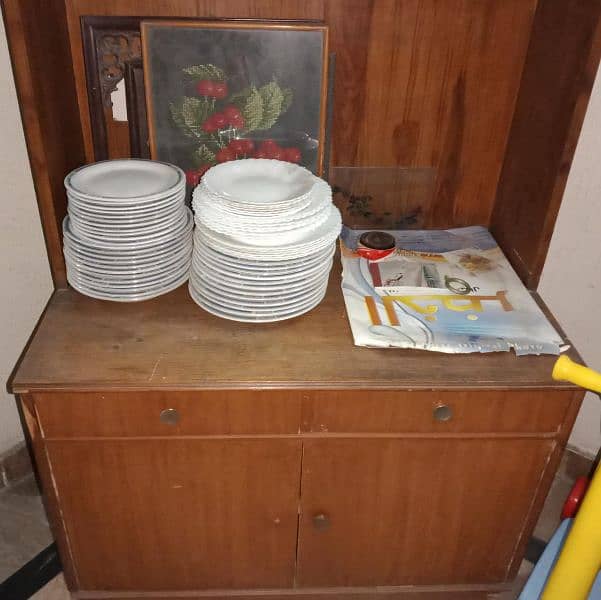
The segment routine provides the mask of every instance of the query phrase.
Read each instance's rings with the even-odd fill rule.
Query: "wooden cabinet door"
[[[528,438],[414,439],[369,439],[307,440],[304,447],[298,558],[298,583],[302,586],[353,586],[495,582],[505,579],[548,458],[555,446],[554,440]]]
[[[64,520],[79,590],[175,590],[289,587],[293,584],[297,536],[298,498],[302,444],[296,440],[154,439],[63,441],[47,441],[47,451]]]

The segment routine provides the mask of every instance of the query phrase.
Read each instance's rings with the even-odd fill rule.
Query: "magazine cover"
[[[475,226],[448,230],[361,231],[344,228],[341,235],[341,253],[343,268],[342,288],[348,315],[356,346],[415,348],[452,353],[507,351],[513,348],[516,354],[559,354],[562,339],[546,318],[507,260],[491,235],[484,227]]]

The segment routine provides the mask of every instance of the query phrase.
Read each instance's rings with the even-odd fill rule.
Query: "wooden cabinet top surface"
[[[273,324],[244,324],[220,319],[205,312],[191,300],[186,285],[166,295],[147,302],[126,304],[94,300],[69,289],[55,292],[13,376],[10,386],[15,393],[40,390],[119,390],[253,388],[295,388],[436,389],[571,388],[569,384],[555,383],[550,376],[555,356],[516,356],[512,353],[453,355],[414,350],[361,348],[354,346],[340,287],[340,271],[336,267],[332,274],[326,298],[316,309],[299,318]],[[572,349],[571,356],[578,360],[578,354]]]

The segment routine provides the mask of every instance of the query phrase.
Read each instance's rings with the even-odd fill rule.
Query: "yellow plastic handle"
[[[601,485],[601,472],[598,468],[575,519],[571,530],[541,596],[542,600],[588,600],[590,590],[601,567]],[[601,374],[574,362],[565,355],[557,359],[552,374],[553,379],[570,382],[592,391],[601,392]]]
[[[593,391],[601,393],[601,374],[591,369],[573,362],[568,356],[564,355],[558,358],[554,366],[552,373],[553,379],[560,381],[568,381],[587,389]]]

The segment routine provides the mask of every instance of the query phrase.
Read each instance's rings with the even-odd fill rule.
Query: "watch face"
[[[394,249],[396,244],[395,239],[392,235],[386,232],[376,231],[372,231],[364,233],[359,237],[359,244],[367,248],[378,250],[385,250]]]

